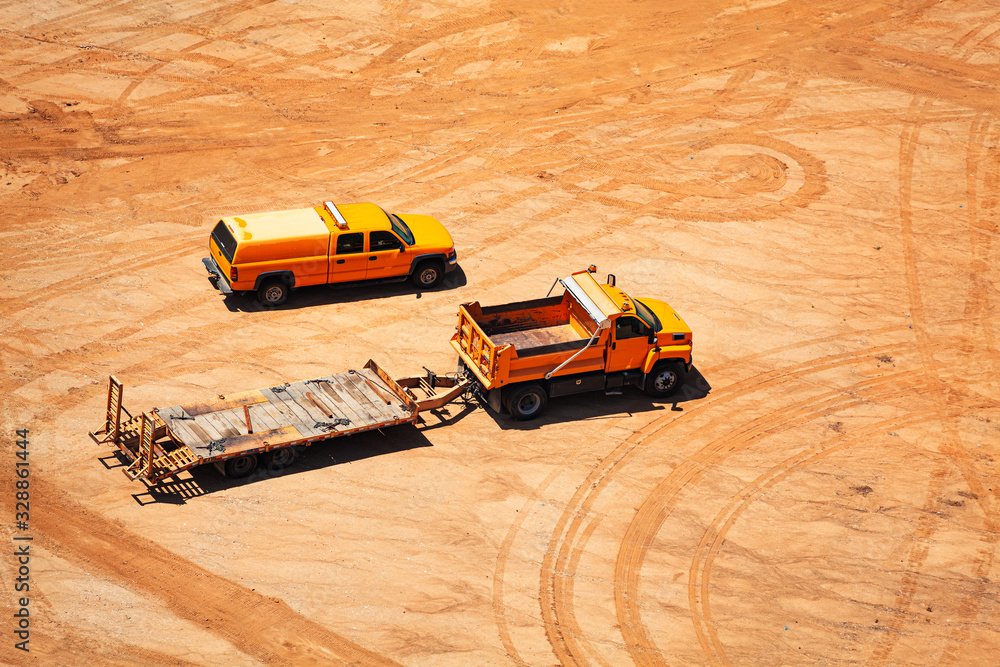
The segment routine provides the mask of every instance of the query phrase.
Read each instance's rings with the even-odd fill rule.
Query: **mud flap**
[[[487,395],[487,402],[489,407],[498,414],[502,414],[501,388],[490,389]]]

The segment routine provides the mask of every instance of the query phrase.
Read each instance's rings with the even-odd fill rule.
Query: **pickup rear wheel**
[[[646,377],[645,386],[646,392],[655,398],[666,398],[676,393],[683,384],[686,376],[685,365],[679,361],[665,361],[656,365]]]
[[[438,285],[443,278],[444,274],[443,266],[439,261],[431,260],[426,260],[419,263],[411,276],[413,284],[420,289],[430,289]]]
[[[525,421],[536,418],[543,413],[547,403],[547,395],[543,387],[534,383],[514,387],[507,399],[506,406],[514,419],[521,421]]]
[[[226,477],[237,479],[249,476],[257,468],[257,459],[255,455],[251,454],[245,454],[225,461],[225,473]]]
[[[271,279],[261,285],[257,292],[258,299],[261,304],[267,306],[277,306],[282,304],[287,300],[289,289],[288,285],[283,281],[279,279]]]

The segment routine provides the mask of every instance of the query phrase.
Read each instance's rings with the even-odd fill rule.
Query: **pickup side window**
[[[364,236],[361,231],[356,233],[351,233],[341,234],[337,237],[336,250],[337,255],[362,253],[364,250]]]
[[[403,247],[402,243],[395,235],[388,231],[374,231],[370,233],[369,244],[370,252],[374,252],[390,250],[399,250]]]
[[[619,340],[634,338],[647,337],[649,334],[649,329],[640,319],[630,316],[622,316],[617,319],[616,324],[616,339]]]

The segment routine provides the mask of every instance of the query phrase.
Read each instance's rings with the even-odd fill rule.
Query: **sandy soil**
[[[0,8],[0,126],[2,437],[0,472],[4,535],[32,535],[30,655],[14,649],[12,616],[0,623],[0,661],[47,664],[589,664],[990,664],[1000,650],[998,571],[1000,435],[1000,243],[1000,4],[996,0],[784,2],[780,0],[574,3],[328,0],[8,2]],[[107,375],[120,377],[132,412],[356,368],[372,357],[396,376],[456,366],[448,341],[460,302],[498,303],[543,295],[553,279],[594,262],[630,293],[668,300],[694,328],[696,375],[676,405],[654,403],[639,392],[554,399],[545,418],[523,425],[458,402],[444,419],[316,446],[286,472],[232,483],[202,468],[153,494],[126,479],[114,458],[85,435],[101,424]],[[347,292],[310,288],[276,311],[214,292],[201,265],[210,226],[221,215],[313,205],[329,198],[435,215],[454,233],[463,272],[428,294],[401,285]],[[15,428],[30,428],[30,529],[14,525]],[[16,561],[0,558],[3,605],[15,610]]]

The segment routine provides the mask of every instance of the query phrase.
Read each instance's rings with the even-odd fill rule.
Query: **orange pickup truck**
[[[336,205],[328,201],[324,205],[310,208],[229,217],[219,220],[211,234],[209,244],[210,256],[202,260],[217,288],[224,294],[240,291],[255,291],[261,304],[275,306],[284,303],[292,289],[311,285],[349,283],[360,281],[387,282],[404,281],[409,277],[417,288],[429,289],[437,285],[445,274],[457,268],[457,256],[451,235],[440,222],[428,215],[394,215],[371,203]]]
[[[517,420],[529,420],[543,413],[549,397],[600,390],[610,394],[619,394],[624,386],[637,386],[656,398],[666,398],[680,389],[691,366],[692,333],[687,323],[665,302],[649,298],[635,299],[616,287],[614,276],[609,275],[607,285],[596,282],[593,267],[556,281],[565,289],[563,295],[485,308],[476,302],[460,305],[457,331],[450,343],[459,355],[460,371],[473,380],[473,391],[483,397],[496,413],[504,408]]]

